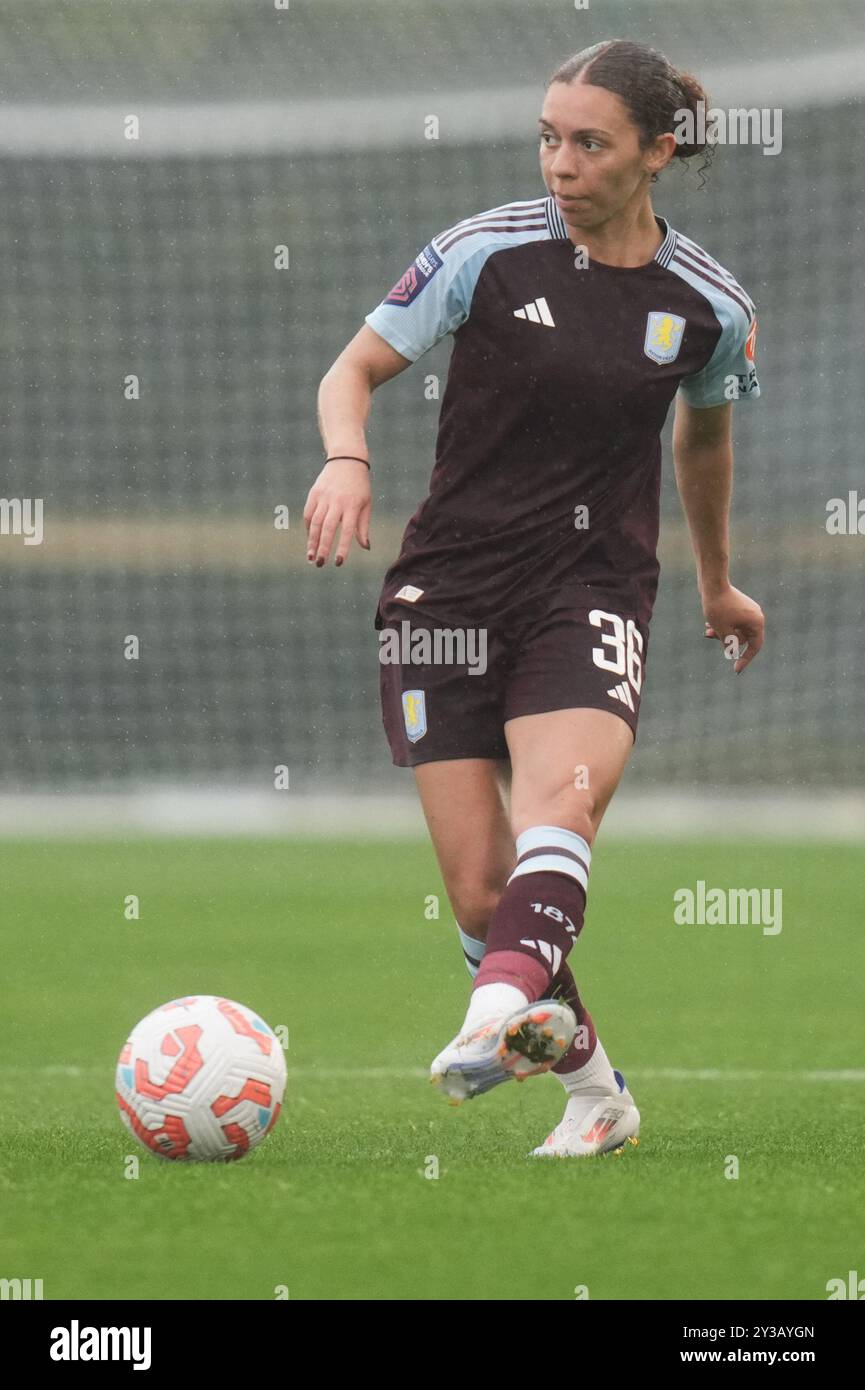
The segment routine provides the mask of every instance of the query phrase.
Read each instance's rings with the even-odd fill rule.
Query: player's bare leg
[[[625,768],[633,746],[633,737],[627,723],[617,715],[602,709],[566,709],[512,719],[504,726],[512,764],[510,824],[515,837],[539,822],[560,825],[580,834],[591,845]]]
[[[510,782],[510,763],[506,760],[482,759],[458,759],[425,763],[414,769],[419,795],[451,906],[463,937],[463,946],[471,974],[476,972],[490,919],[516,862],[516,848],[507,810],[507,794]]]

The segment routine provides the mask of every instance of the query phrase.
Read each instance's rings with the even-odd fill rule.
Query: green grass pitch
[[[449,1107],[424,1078],[430,1061],[461,1024],[469,983],[431,849],[423,844],[160,840],[4,844],[2,848],[3,1026],[0,1032],[1,1278],[42,1278],[45,1298],[271,1299],[282,1285],[291,1299],[573,1299],[583,1285],[592,1299],[826,1299],[826,1281],[862,1269],[865,1181],[862,1078],[813,1080],[806,1073],[863,1067],[861,848],[837,846],[603,842],[594,857],[587,924],[569,959],[612,1062],[624,1072],[642,1113],[642,1141],[618,1156],[541,1162],[525,1156],[560,1118],[564,1092],[551,1075],[506,1085],[460,1107]],[[162,1001],[193,992],[226,994],[289,1029],[288,1085],[282,1117],[262,1148],[240,1163],[212,1166],[169,1164],[142,1151],[122,1127],[112,1095],[115,1058],[132,1024]],[[783,930],[772,937],[756,926],[682,926],[673,922],[673,892],[703,879],[709,886],[782,888]],[[140,896],[140,920],[123,918],[127,894]],[[124,1178],[125,1155],[141,1154],[138,1179]],[[429,894],[442,898],[439,920],[424,916]],[[739,1159],[739,1179],[724,1176],[729,1155]],[[439,1178],[424,1177],[429,1155],[438,1159]],[[708,1074],[682,1080],[672,1070]]]

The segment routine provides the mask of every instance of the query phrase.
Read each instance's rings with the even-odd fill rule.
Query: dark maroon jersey
[[[754,362],[755,306],[730,274],[698,246],[657,217],[664,240],[651,263],[632,269],[592,262],[574,245],[552,197],[509,203],[469,218],[436,235],[365,322],[412,362],[449,332],[455,338],[443,400],[429,495],[407,525],[399,557],[385,575],[382,598],[398,595],[449,621],[482,622],[533,599],[543,602],[591,584],[644,621],[650,618],[657,587],[661,430],[677,389],[696,408],[760,396]]]

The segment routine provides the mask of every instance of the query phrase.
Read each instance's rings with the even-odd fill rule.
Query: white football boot
[[[546,1072],[561,1058],[572,1042],[577,1028],[576,1016],[569,1006],[558,1001],[544,999],[525,1006],[515,1012],[487,1020],[468,1032],[460,1034],[433,1060],[429,1078],[454,1104],[469,1099],[513,1078],[518,1081]]]
[[[626,1143],[636,1146],[639,1142],[640,1114],[620,1072],[613,1070],[617,1088],[616,1094],[600,1093],[597,1087],[569,1097],[563,1119],[549,1135],[542,1145],[532,1150],[528,1157],[550,1156],[555,1157],[583,1156],[622,1151]]]

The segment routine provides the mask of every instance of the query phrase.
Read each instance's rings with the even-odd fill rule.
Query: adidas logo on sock
[[[555,323],[545,298],[539,298],[512,312],[516,317],[547,326],[554,327]]]
[[[635,708],[630,690],[626,683],[622,682],[617,686],[607,691],[608,696],[618,699],[629,707],[633,713]]]
[[[562,952],[560,948],[544,940],[540,941],[521,939],[520,943],[534,950],[543,956],[551,964],[553,975],[557,974],[562,958]]]

